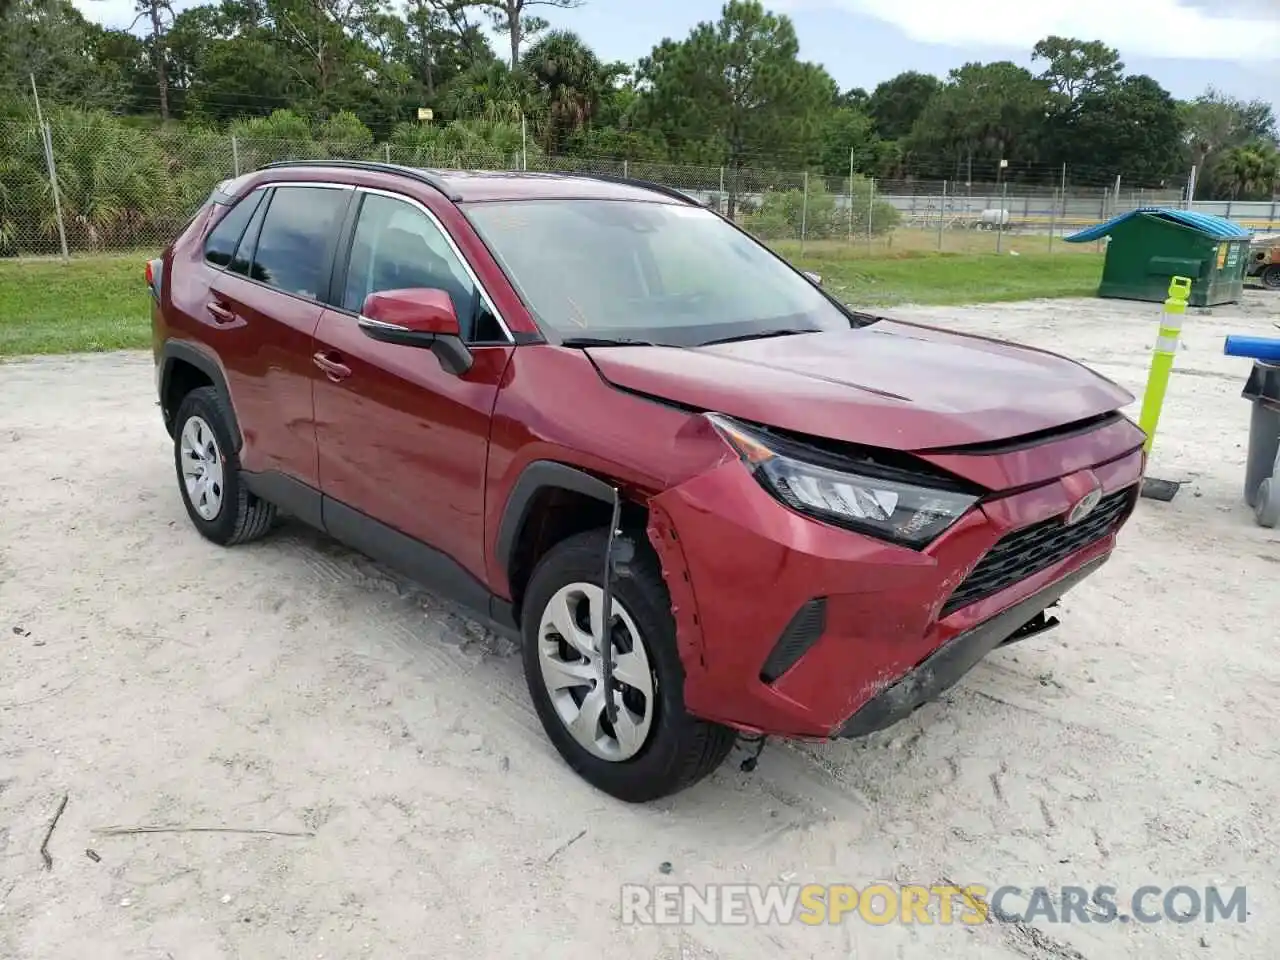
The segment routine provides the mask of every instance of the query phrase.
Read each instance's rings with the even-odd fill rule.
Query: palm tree
[[[1231,197],[1234,201],[1242,196],[1270,197],[1280,173],[1280,156],[1265,144],[1258,143],[1233,148],[1223,156],[1220,168],[1231,188]]]
[[[561,30],[548,33],[527,50],[522,60],[522,66],[538,96],[546,105],[547,113],[541,129],[541,138],[548,153],[554,152],[578,129],[588,126],[598,110],[602,96],[612,83],[611,71],[604,66],[592,50],[574,32]]]
[[[511,72],[501,61],[474,64],[450,82],[442,92],[440,101],[444,113],[455,119],[473,119],[479,117],[508,120],[519,124],[527,97],[523,75]]]

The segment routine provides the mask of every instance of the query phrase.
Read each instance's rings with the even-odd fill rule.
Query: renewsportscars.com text
[[[850,885],[797,884],[783,885],[724,884],[701,887],[687,884],[625,885],[622,889],[622,923],[643,925],[744,924],[765,925],[798,923],[814,925],[859,921],[870,924],[975,925],[989,922],[1102,923],[1138,923],[1245,922],[1247,914],[1247,888],[1142,885],[1124,897],[1115,886],[1065,886],[1061,888],[969,885],[895,885],[879,883],[860,888]]]

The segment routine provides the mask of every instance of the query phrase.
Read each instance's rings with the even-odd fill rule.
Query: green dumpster
[[[1078,243],[1094,242],[1109,237],[1098,296],[1103,297],[1160,302],[1166,298],[1171,276],[1187,276],[1193,281],[1189,304],[1198,308],[1242,300],[1251,231],[1227,219],[1177,208],[1139,208],[1064,238],[1065,242]]]

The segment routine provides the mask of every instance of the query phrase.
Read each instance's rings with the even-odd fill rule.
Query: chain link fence
[[[1060,243],[1062,236],[1143,205],[1186,205],[1180,191],[1123,190],[1123,176],[1111,186],[1072,186],[1067,169],[1057,189],[1019,185],[877,180],[859,176],[831,177],[748,164],[740,167],[710,167],[575,156],[550,156],[519,142],[510,150],[480,143],[449,149],[428,141],[395,142],[253,139],[184,128],[147,129],[91,118],[68,122],[0,124],[0,257],[88,255],[115,251],[159,249],[179,231],[219,182],[272,162],[308,159],[362,160],[441,169],[525,170],[629,177],[678,189],[730,217],[763,240],[788,247],[853,255],[918,251],[971,252],[1076,252],[1082,247]],[[1280,210],[1277,203],[1195,203],[1195,209],[1229,217],[1261,233],[1280,229]]]

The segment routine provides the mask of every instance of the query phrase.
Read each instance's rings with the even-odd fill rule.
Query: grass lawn
[[[854,306],[876,306],[900,304],[945,305],[1095,295],[1100,278],[1103,258],[1099,255],[960,255],[917,253],[869,259],[850,254],[857,251],[806,250],[804,256],[789,244],[777,248],[801,268],[821,274],[824,287],[843,301]]]
[[[145,254],[114,257],[87,257],[64,264],[56,260],[0,261],[0,355],[67,353],[149,347],[150,341],[150,301],[144,281]]]
[[[1092,253],[1004,255],[984,254],[940,254],[908,249],[873,248],[830,242],[806,244],[802,255],[797,242],[781,241],[774,246],[804,269],[821,273],[825,288],[855,307],[905,303],[952,304],[1093,295],[1100,275],[1101,257]],[[0,261],[0,356],[80,352],[149,347],[150,340],[150,303],[142,277],[147,252],[126,255],[76,258],[67,265],[55,260]]]

